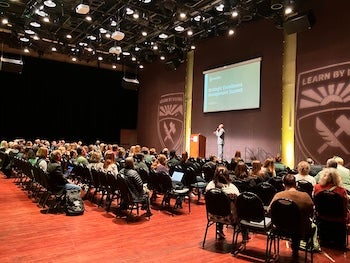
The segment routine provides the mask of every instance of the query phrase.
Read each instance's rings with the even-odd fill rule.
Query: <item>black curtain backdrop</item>
[[[23,57],[24,63],[22,73],[16,73],[0,71],[1,86],[0,123],[1,121],[0,139],[10,140],[20,138],[31,140],[38,138],[53,140],[65,139],[67,141],[75,141],[80,140],[86,143],[93,143],[96,139],[111,143],[120,143],[120,129],[136,129],[138,100],[138,92],[122,88],[121,83],[123,72],[47,60],[29,57]]]

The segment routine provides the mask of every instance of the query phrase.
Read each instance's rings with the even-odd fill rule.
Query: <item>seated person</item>
[[[151,211],[149,210],[150,206],[149,194],[149,190],[145,184],[143,184],[143,182],[140,176],[136,170],[135,171],[134,161],[134,157],[130,156],[125,159],[125,167],[119,171],[121,172],[120,173],[126,180],[129,188],[132,193],[132,195],[140,199],[141,199],[146,196],[147,198],[147,203],[145,208],[149,209],[148,210],[146,216],[152,215]],[[120,204],[120,209],[123,210],[127,209],[126,204]]]
[[[229,176],[229,172],[226,166],[222,165],[218,165],[215,171],[214,176],[212,181],[210,181],[206,187],[206,191],[210,191],[208,190],[215,188],[219,188],[231,198],[232,198],[233,201],[240,193],[238,189],[231,181]],[[219,235],[220,239],[224,239],[225,238],[225,234],[223,232],[223,224],[219,223],[217,223],[217,228],[218,230],[217,234]],[[237,217],[237,215],[234,203],[232,203],[231,212],[233,217]]]
[[[47,169],[48,177],[49,184],[53,191],[59,192],[64,189],[66,190],[73,189],[81,190],[81,187],[75,184],[71,183],[65,178],[62,167],[61,163],[62,155],[60,150],[55,150],[51,153],[50,157],[50,161],[47,165]]]
[[[294,201],[299,208],[301,213],[302,218],[302,222],[305,222],[302,229],[300,234],[292,238],[292,244],[291,244],[293,256],[297,258],[300,244],[301,236],[305,236],[305,232],[306,233],[311,230],[312,223],[310,219],[313,215],[313,211],[314,204],[311,198],[308,193],[297,190],[297,186],[296,179],[294,175],[289,173],[283,177],[283,181],[285,189],[284,191],[277,192],[271,201],[269,206],[267,210],[268,214],[271,210],[271,204],[276,200],[280,198],[286,198]]]
[[[315,196],[319,193],[325,190],[330,190],[337,194],[338,194],[343,197],[345,207],[348,207],[349,202],[349,198],[346,189],[343,187],[341,178],[336,168],[324,168],[320,177],[319,181],[314,187],[314,196]],[[348,225],[350,222],[350,212],[348,208],[347,211],[347,216],[346,220]]]
[[[296,181],[303,180],[305,180],[309,182],[314,186],[316,183],[316,181],[314,177],[309,174],[310,170],[310,165],[308,162],[304,161],[300,161],[297,166],[297,170],[298,172],[296,175],[295,173]]]

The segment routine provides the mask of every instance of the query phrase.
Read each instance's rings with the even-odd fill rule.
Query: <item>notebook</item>
[[[172,175],[172,181],[179,182],[181,182],[183,177],[184,173],[180,171],[174,171]]]

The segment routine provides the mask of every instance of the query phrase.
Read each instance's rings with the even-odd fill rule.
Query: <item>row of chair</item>
[[[212,189],[206,192],[205,198],[207,221],[202,247],[204,248],[208,231],[211,225],[219,223],[229,226],[233,229],[232,244],[232,254],[235,255],[239,254],[245,246],[243,239],[240,247],[238,240],[239,235],[248,230],[253,233],[258,233],[266,236],[265,260],[268,262],[279,258],[280,249],[279,244],[281,240],[285,239],[289,240],[298,233],[302,233],[301,228],[306,224],[316,223],[318,230],[320,240],[338,239],[340,242],[337,247],[346,250],[348,243],[348,229],[345,219],[345,212],[344,203],[338,195],[330,191],[325,191],[317,195],[314,200],[315,206],[315,215],[311,222],[302,222],[299,209],[295,202],[291,200],[283,198],[274,201],[271,205],[271,210],[269,214],[266,213],[263,200],[255,193],[246,191],[237,196],[234,200],[230,199],[221,189]],[[313,262],[314,242],[314,238],[316,228],[312,227],[305,235],[300,235],[301,240],[305,243],[305,263],[309,254]],[[218,233],[216,228],[215,235],[215,239],[218,239]],[[237,214],[231,214],[234,209]]]

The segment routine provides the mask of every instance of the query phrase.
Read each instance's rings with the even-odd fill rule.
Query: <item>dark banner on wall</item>
[[[299,73],[298,77],[296,95],[296,124],[295,128],[296,142],[296,154],[299,155],[297,160],[305,159],[307,157],[311,157],[318,163],[325,164],[328,159],[335,155],[342,157],[345,162],[345,166],[349,166],[350,162],[350,62],[344,62],[310,70]]]
[[[161,144],[163,148],[168,148],[170,152],[170,150],[175,150],[178,152],[182,152],[184,133],[184,93],[169,93],[161,96],[158,104],[158,119],[157,123],[158,127],[158,136]]]

